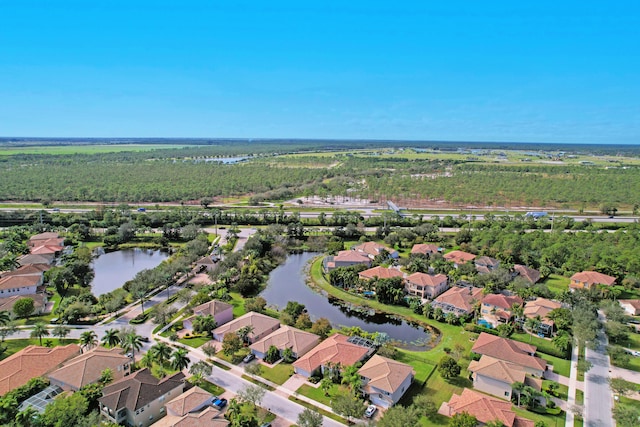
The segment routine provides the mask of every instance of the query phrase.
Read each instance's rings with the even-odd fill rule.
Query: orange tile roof
[[[388,268],[377,266],[372,268],[365,270],[359,273],[359,277],[362,279],[376,279],[374,278],[382,279],[386,279],[396,277],[403,277],[404,275],[401,271],[395,268]]]
[[[281,351],[287,348],[291,348],[293,352],[300,356],[300,353],[309,347],[314,346],[319,342],[320,338],[318,335],[285,325],[284,325],[262,339],[251,345],[250,348],[261,353],[266,353],[271,345],[275,346]]]
[[[262,335],[266,331],[277,325],[281,325],[278,320],[263,314],[254,312],[250,312],[233,320],[217,328],[212,332],[215,334],[225,334],[231,332],[235,332],[246,326],[253,326],[253,331],[247,336],[251,338]]]
[[[480,422],[484,424],[494,420],[499,420],[507,427],[534,427],[534,422],[525,418],[517,416],[511,408],[511,403],[465,388],[460,395],[454,394],[448,402],[448,416],[452,416],[458,413],[466,412],[475,417]]]
[[[0,362],[0,396],[11,390],[27,383],[29,379],[41,376],[55,369],[62,363],[80,353],[81,349],[77,344],[70,344],[68,345],[49,348],[31,345],[1,361]]]
[[[525,317],[532,318],[539,316],[544,319],[550,311],[563,307],[561,303],[543,298],[538,297],[533,301],[528,301],[525,305],[523,313]],[[552,324],[554,322],[548,321],[544,323]]]
[[[103,371],[108,368],[112,370],[115,380],[122,378],[125,372],[117,369],[120,366],[127,365],[131,362],[130,358],[122,354],[123,350],[118,348],[107,349],[103,347],[97,347],[93,350],[78,356],[65,363],[61,368],[57,369],[49,374],[49,378],[53,379],[70,386],[75,389],[78,389],[85,385],[95,382],[99,379]]]
[[[58,246],[46,245],[40,245],[42,246],[37,246],[33,247],[30,249],[30,253],[35,255],[48,254],[54,254],[58,252],[62,251],[62,247]]]
[[[215,300],[207,302],[193,308],[194,314],[209,315],[215,316],[215,315],[223,312],[230,309],[234,309],[232,305],[221,301]]]
[[[357,372],[362,376],[369,379],[367,385],[372,386],[390,393],[394,393],[406,379],[408,376],[416,374],[412,366],[390,359],[377,355],[373,355]]]
[[[437,253],[439,249],[440,248],[436,245],[432,244],[414,244],[411,251],[412,254],[424,254]]]
[[[37,234],[30,237],[29,241],[31,242],[41,240],[47,240],[57,238],[60,236],[57,232],[45,232],[43,233]]]
[[[585,271],[574,274],[572,277],[571,275],[571,280],[589,284],[597,284],[612,285],[616,282],[616,278],[605,274],[594,271]]]
[[[476,255],[466,252],[458,250],[455,250],[448,253],[443,256],[445,260],[452,262],[456,264],[463,264],[474,259]]]
[[[358,345],[347,342],[348,337],[340,334],[334,334],[326,339],[317,346],[296,361],[293,365],[308,372],[312,372],[324,365],[330,362],[335,364],[338,363],[344,366],[350,366],[363,359],[368,354],[368,349]]]
[[[341,251],[333,258],[333,262],[350,262],[369,263],[370,259],[362,253],[356,251],[346,250],[345,251]]]
[[[545,371],[547,364],[545,360],[535,356],[529,355],[535,353],[536,347],[531,345],[485,333],[483,332],[478,337],[472,348],[472,352],[489,356],[502,360],[517,364],[521,366]]]
[[[489,356],[483,355],[479,361],[473,361],[469,364],[468,371],[474,373],[487,377],[495,379],[505,383],[512,384],[515,382],[524,382],[526,373],[521,367],[521,366],[500,360]]]
[[[22,288],[26,288],[36,286],[40,284],[42,280],[42,276],[32,275],[26,275],[22,276],[12,276],[4,277],[0,279],[0,289],[5,290],[5,289]]]
[[[481,301],[482,297],[482,288],[453,287],[435,299],[434,302],[453,306],[464,311],[469,312],[473,310],[473,305],[474,301]]]
[[[354,246],[351,248],[353,251],[357,251],[362,252],[367,254],[371,257],[374,257],[381,253],[384,249],[389,255],[397,251],[393,249],[383,245],[376,242],[365,242],[361,244]]]
[[[43,264],[30,264],[22,266],[14,270],[2,272],[0,275],[0,278],[8,277],[12,276],[35,275],[42,276],[44,272],[48,270],[50,266]]]
[[[407,277],[407,281],[417,285],[433,287],[437,287],[448,279],[446,275],[442,274],[433,275],[417,272],[412,274]]]
[[[194,410],[197,409],[214,396],[212,394],[201,388],[196,386],[181,394],[174,399],[165,404],[168,413],[174,414],[181,417]]]
[[[501,308],[505,310],[510,310],[514,304],[523,304],[522,298],[515,296],[507,296],[500,294],[488,294],[483,299],[481,303]]]

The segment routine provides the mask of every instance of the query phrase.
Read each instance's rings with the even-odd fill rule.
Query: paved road
[[[614,427],[615,423],[612,418],[613,400],[613,395],[609,387],[608,381],[611,367],[607,350],[608,343],[606,336],[602,330],[599,331],[595,351],[587,348],[585,354],[586,360],[592,363],[592,368],[585,374],[584,409],[584,427]],[[599,317],[601,321],[605,320],[603,314],[599,311]]]

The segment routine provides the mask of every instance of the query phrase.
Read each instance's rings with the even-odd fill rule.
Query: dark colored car
[[[227,399],[224,398],[220,398],[213,402],[213,406],[219,409],[220,409],[224,408],[227,404]]]

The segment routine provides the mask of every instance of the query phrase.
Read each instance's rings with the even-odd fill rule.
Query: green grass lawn
[[[0,355],[0,360],[4,359],[30,345],[35,345],[39,346],[41,342],[37,339],[10,339],[5,341],[2,345],[7,347],[6,351]],[[51,338],[43,337],[42,341],[43,345],[47,342],[51,341],[51,346],[57,346],[71,344],[79,342],[75,339],[63,339]]]
[[[294,371],[292,365],[288,363],[282,362],[270,368],[266,366],[262,365],[262,370],[260,376],[276,384],[281,385],[289,379],[293,375]]]
[[[538,355],[545,360],[550,364],[553,365],[553,372],[566,377],[570,377],[570,373],[571,361],[569,360],[563,359],[543,353],[538,353]]]
[[[204,344],[210,341],[211,339],[212,338],[207,335],[202,335],[198,336],[194,336],[189,338],[184,338],[178,339],[178,343],[179,342],[183,344],[194,348],[198,348]]]
[[[564,354],[554,346],[551,340],[546,339],[523,332],[521,333],[514,333],[510,338],[517,341],[536,346],[538,353],[543,353],[561,358],[564,358]]]
[[[512,408],[516,414],[520,416],[535,421],[533,422],[540,421],[544,422],[547,427],[564,427],[566,415],[564,411],[560,411],[559,415],[545,414],[530,411],[525,409],[512,406]]]
[[[313,410],[325,416],[343,424],[347,425],[347,421],[333,412],[326,411],[313,405],[301,400],[294,397],[295,396],[290,396],[288,399],[302,406]]]
[[[420,383],[424,383],[429,376],[433,372],[436,367],[436,365],[430,362],[418,352],[410,352],[403,350],[399,350],[397,360],[404,363],[411,365],[416,372],[415,377],[415,381]]]
[[[547,280],[543,283],[547,285],[549,289],[557,295],[567,290],[571,279],[555,274],[551,274]]]
[[[329,390],[327,397],[321,387],[316,388],[311,386],[307,384],[304,384],[296,391],[300,394],[316,401],[324,404],[330,406],[331,404],[331,398],[340,390],[340,386],[334,383]]]
[[[557,390],[558,395],[554,397],[557,397],[563,400],[567,400],[568,396],[568,389],[567,385],[559,384],[559,388]],[[543,380],[543,388],[542,386],[543,391],[546,391],[551,381],[547,380]]]
[[[584,402],[584,393],[582,390],[576,389],[576,395],[575,397],[576,403],[582,405]]]
[[[234,354],[229,356],[220,351],[216,353],[216,357],[217,357],[231,363],[237,364],[241,362],[242,358],[247,355],[250,351],[251,350],[247,347],[243,347]]]
[[[629,338],[628,341],[623,345],[631,349],[640,350],[640,334],[634,332],[630,332],[628,335]]]
[[[244,315],[246,311],[244,307],[244,298],[240,294],[232,291],[229,295],[231,296],[231,300],[227,302],[233,306],[233,314],[234,318]]]
[[[215,396],[220,396],[225,390],[221,387],[209,381],[205,380],[204,380],[200,386],[201,388],[214,395]]]

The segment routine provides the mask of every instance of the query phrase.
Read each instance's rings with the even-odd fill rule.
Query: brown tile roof
[[[97,347],[93,350],[78,356],[65,363],[62,367],[50,373],[48,377],[70,386],[75,389],[78,389],[85,385],[95,382],[99,379],[103,371],[108,368],[112,370],[114,375],[114,379],[118,379],[124,376],[124,371],[119,371],[117,367],[130,364],[130,358],[122,354],[123,350],[118,348],[107,349],[103,347]]]
[[[535,269],[519,264],[515,264],[513,268],[515,272],[517,272],[520,276],[524,278],[528,281],[533,284],[537,283],[540,279],[541,275],[539,271]]]
[[[547,365],[546,361],[538,357],[529,355],[535,353],[537,347],[509,339],[488,334],[483,332],[478,337],[472,348],[472,352],[489,356],[523,366],[544,371]]]
[[[180,417],[200,408],[210,400],[213,396],[212,394],[201,388],[196,386],[181,394],[169,402],[165,405],[167,412]]]
[[[153,427],[225,427],[230,425],[229,421],[223,418],[220,412],[212,407],[207,407],[205,410],[194,413],[188,413],[181,417],[173,416],[165,416],[151,426]]]
[[[432,244],[414,244],[411,251],[412,254],[424,254],[437,253],[439,249],[440,248],[436,245]]]
[[[401,271],[395,268],[388,268],[377,266],[372,268],[365,270],[359,273],[359,278],[364,279],[376,279],[374,278],[382,279],[386,279],[396,277],[403,277],[404,275]]]
[[[263,314],[254,312],[250,312],[233,320],[217,328],[212,332],[215,334],[225,334],[231,332],[235,332],[246,326],[251,326],[255,329],[247,336],[252,339],[262,334],[276,325],[280,324],[278,320]]]
[[[0,279],[0,289],[4,290],[6,289],[21,288],[25,288],[29,287],[38,286],[42,280],[42,276],[30,275],[23,276],[11,276],[5,277]]]
[[[57,368],[60,364],[78,354],[82,351],[79,346],[75,344],[50,348],[31,345],[1,361],[0,362],[0,396],[11,390],[27,383],[29,379],[41,376]]]
[[[487,377],[495,379],[505,383],[512,384],[515,382],[524,382],[526,373],[521,367],[521,366],[500,360],[489,356],[483,355],[479,361],[473,361],[469,364],[468,371],[474,373]]]
[[[501,263],[496,259],[491,257],[485,256],[482,256],[475,258],[474,262],[478,265],[482,265],[491,267],[495,267],[499,265]]]
[[[234,309],[232,305],[221,301],[215,300],[210,301],[195,307],[193,310],[194,314],[198,315],[210,315],[215,316],[215,315],[230,309]]]
[[[338,363],[344,366],[350,366],[363,359],[368,352],[367,348],[347,342],[348,337],[340,334],[334,334],[326,339],[317,346],[296,361],[293,365],[308,372],[312,372],[329,362],[334,363]]]
[[[500,294],[488,294],[483,299],[481,303],[501,308],[505,310],[510,310],[514,304],[523,304],[522,298],[515,296],[507,296]]]
[[[370,257],[374,257],[380,254],[384,249],[389,255],[397,251],[393,249],[383,245],[376,242],[364,242],[364,243],[351,247],[352,251],[356,251],[365,253],[369,255]]]
[[[36,312],[42,309],[45,305],[45,297],[43,293],[38,293],[34,294],[15,295],[8,297],[4,298],[0,298],[0,311],[6,310],[12,313],[14,304],[19,300],[25,298],[30,298],[34,300],[34,307]]]
[[[594,271],[585,271],[574,274],[572,277],[571,275],[571,280],[589,284],[597,284],[612,285],[616,282],[616,278],[605,274]]]
[[[466,252],[458,250],[455,250],[448,253],[443,256],[445,260],[452,262],[456,264],[463,264],[474,259],[476,255]]]
[[[37,255],[44,254],[54,254],[59,252],[62,251],[62,247],[58,246],[46,245],[47,246],[44,245],[40,246],[36,246],[31,248],[30,253],[33,254]]]
[[[29,241],[31,242],[41,240],[47,240],[57,238],[60,236],[57,232],[45,232],[43,233],[37,234],[30,237]]]
[[[28,246],[32,247],[41,246],[60,246],[60,247],[64,246],[64,243],[65,239],[63,238],[51,238],[49,239],[40,239],[32,241],[29,241]]]
[[[525,304],[524,311],[524,316],[529,318],[533,318],[539,316],[545,319],[549,312],[555,309],[561,308],[562,304],[558,302],[539,297],[533,301],[529,301]],[[549,321],[548,323],[554,323]]]
[[[151,374],[150,370],[145,368],[119,380],[103,388],[103,396],[98,400],[103,404],[115,411],[126,408],[132,412],[152,402],[169,391],[183,384],[185,376],[180,372],[160,380],[156,378]]]
[[[635,313],[640,312],[640,299],[635,299],[631,300],[618,300],[620,304],[627,304],[631,306],[637,312]]]
[[[433,301],[439,304],[444,304],[453,306],[464,311],[469,312],[473,310],[474,301],[481,301],[482,297],[482,288],[477,288],[473,287],[469,288],[463,287],[453,287],[438,297]]]
[[[266,353],[271,345],[273,345],[282,351],[286,348],[291,348],[298,356],[306,349],[317,344],[321,338],[318,335],[285,325],[284,325],[259,341],[251,345],[250,348],[261,353]]]
[[[8,277],[12,276],[35,275],[42,276],[51,266],[44,264],[30,264],[28,265],[21,266],[15,270],[2,272],[0,275],[0,278]]]
[[[412,366],[390,359],[377,355],[373,355],[357,372],[362,376],[369,379],[368,385],[390,393],[394,393],[408,376],[416,374]]]
[[[369,263],[370,259],[365,255],[359,252],[355,251],[345,250],[346,251],[341,251],[333,258],[333,262],[348,262]]]
[[[511,403],[473,391],[469,389],[465,388],[460,395],[454,394],[448,402],[448,407],[449,411],[448,416],[452,416],[458,413],[466,412],[475,417],[480,422],[484,424],[490,421],[497,420],[501,421],[506,427],[534,427],[534,422],[530,420],[517,416],[511,409]]]
[[[54,258],[54,254],[44,254],[38,255],[28,254],[22,256],[18,258],[18,263],[22,266],[33,264],[41,264],[49,266]]]
[[[196,261],[196,264],[201,265],[214,265],[216,264],[210,256],[205,256]]]
[[[443,283],[447,281],[447,276],[443,274],[432,275],[420,272],[416,272],[408,276],[406,280],[414,284],[423,286],[436,287]]]

